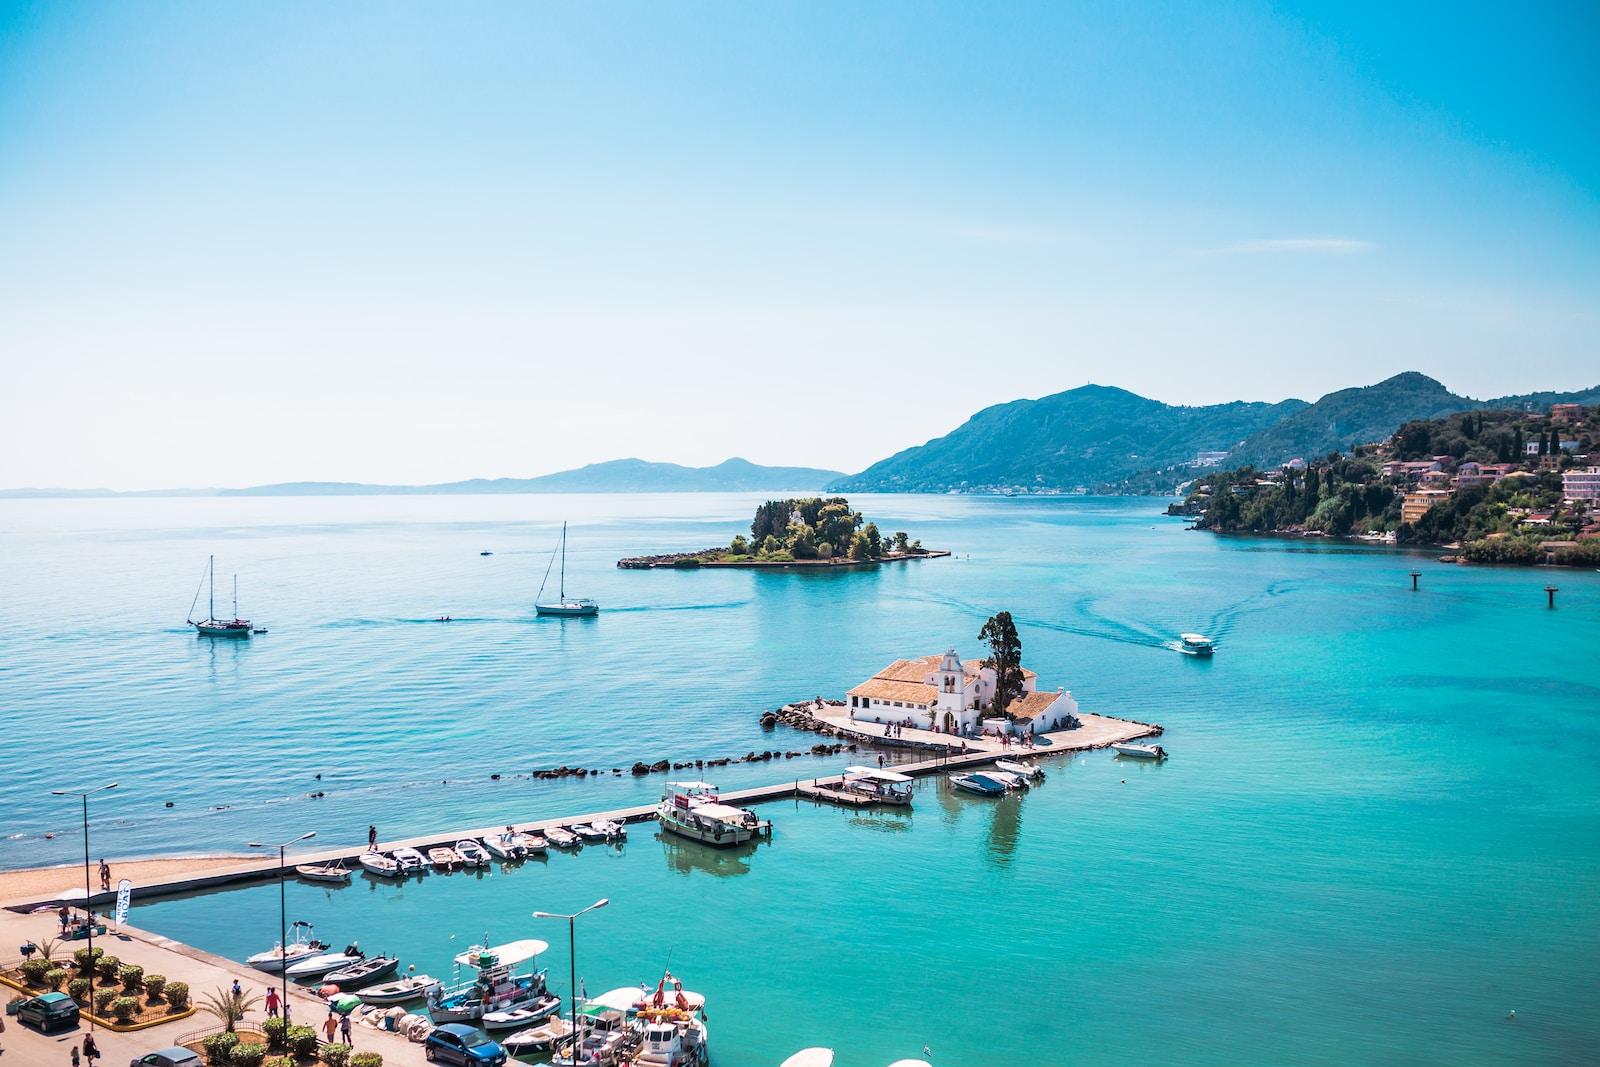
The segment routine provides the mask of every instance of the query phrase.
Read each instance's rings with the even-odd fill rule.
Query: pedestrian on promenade
[[[75,1045],[71,1049],[71,1053],[70,1057],[71,1067],[81,1067],[81,1060],[79,1048]]]
[[[265,1005],[266,1013],[269,1018],[277,1018],[279,1011],[280,1001],[278,991],[276,987],[269,987],[265,999]]]
[[[99,877],[102,891],[109,891],[111,879],[111,870],[103,857],[99,865]]]
[[[101,1055],[92,1033],[85,1036],[82,1045],[83,1056],[89,1067],[96,1067],[96,1062]]]
[[[353,1047],[352,1027],[350,1014],[341,1016],[339,1026],[341,1038],[344,1044]]]
[[[328,1043],[333,1043],[339,1027],[338,1018],[331,1010],[322,1027]]]
[[[378,833],[375,825],[369,825],[368,835],[369,845],[369,851],[376,851],[377,847]]]
[[[232,983],[231,990],[232,998],[236,1001],[242,1000],[243,994],[243,990],[239,981],[236,977]]]

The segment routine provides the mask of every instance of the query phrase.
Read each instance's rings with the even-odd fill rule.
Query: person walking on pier
[[[341,1016],[339,1024],[340,1036],[343,1043],[353,1048],[353,1041],[351,1016],[348,1014]]]
[[[369,845],[369,851],[375,852],[377,849],[378,833],[375,825],[369,825],[368,835]]]
[[[330,1011],[322,1027],[325,1034],[327,1043],[334,1043],[339,1026],[338,1017],[331,1011]]]
[[[110,891],[111,870],[103,857],[99,865],[99,877],[102,891]]]
[[[264,1001],[267,1017],[270,1018],[275,1018],[279,1015],[280,998],[276,987],[269,987]]]
[[[94,1034],[90,1033],[84,1037],[82,1045],[83,1056],[89,1067],[96,1067],[96,1062],[101,1055],[94,1038]]]

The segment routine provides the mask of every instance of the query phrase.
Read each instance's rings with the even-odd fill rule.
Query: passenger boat
[[[847,767],[840,786],[841,791],[864,797],[878,803],[903,806],[911,804],[913,778],[897,772],[858,766]]]
[[[549,993],[520,1007],[486,1012],[479,1021],[479,1026],[488,1031],[507,1030],[531,1027],[552,1017],[559,1011],[561,1003],[559,997]]]
[[[297,876],[308,881],[332,884],[349,884],[353,873],[340,862],[330,865],[297,865],[295,869]]]
[[[569,829],[559,826],[551,826],[544,831],[544,835],[549,844],[559,849],[566,850],[577,847],[580,842],[578,836]]]
[[[1182,633],[1177,650],[1187,655],[1196,656],[1210,656],[1214,654],[1215,646],[1213,640],[1206,636],[1194,633]]]
[[[476,978],[440,990],[429,998],[429,1010],[435,1022],[476,1022],[488,1013],[514,1010],[542,1002],[549,995],[543,970],[525,974],[512,974],[513,969],[543,953],[549,947],[545,941],[525,939],[498,946],[475,946],[455,957],[456,968],[467,967],[477,970]]]
[[[1160,745],[1128,743],[1116,743],[1111,746],[1118,755],[1134,758],[1153,760],[1165,760],[1169,754]]]
[[[209,605],[207,619],[197,620],[186,616],[187,624],[195,627],[198,636],[217,638],[248,638],[252,632],[251,620],[238,618],[237,595],[237,575],[234,576],[233,595],[233,618],[226,620],[218,619],[215,614],[214,595],[214,556],[209,556],[205,583],[209,585]],[[197,589],[189,615],[193,616],[199,593]]]
[[[460,857],[464,866],[482,867],[488,865],[490,861],[489,855],[478,841],[474,839],[464,839],[456,843],[455,850]]]
[[[721,803],[715,787],[706,782],[678,782],[669,784],[656,811],[663,829],[690,839],[718,846],[730,846],[743,844],[762,834],[770,835],[771,825],[748,810]]]
[[[327,950],[329,946],[322,942],[306,936],[313,928],[311,924],[297,920],[292,926],[294,938],[288,945],[278,944],[273,949],[247,957],[246,963],[253,968],[269,973],[279,973],[289,964],[306,957]]]
[[[994,762],[993,766],[997,770],[1017,775],[1033,781],[1043,781],[1046,772],[1036,763],[1028,760],[1012,759],[999,759]]]
[[[445,846],[437,846],[429,849],[427,855],[434,869],[438,871],[451,871],[463,865],[462,857],[455,849]]]
[[[491,855],[503,860],[523,859],[527,851],[523,835],[509,830],[503,833],[487,835],[483,840],[484,846]]]
[[[367,987],[360,991],[359,997],[363,1004],[378,1006],[387,1006],[401,1004],[430,997],[440,989],[441,982],[425,974],[419,975],[413,973],[394,981]]]
[[[564,521],[559,551],[560,561],[560,589],[558,599],[553,602],[539,602],[538,597],[542,596],[550,571],[549,564],[539,592],[536,596],[535,610],[538,616],[596,616],[600,607],[594,599],[579,597],[567,597],[564,590],[564,578],[567,532],[567,525]],[[552,565],[556,558],[554,553],[552,557]]]
[[[409,847],[402,847],[394,850],[391,854],[400,867],[404,874],[425,873],[427,866],[427,860],[420,851]]]
[[[286,971],[287,977],[298,980],[312,978],[353,965],[364,958],[360,953],[353,954],[347,951],[340,953],[324,953],[307,957],[290,964]]]
[[[834,1050],[820,1046],[801,1050],[786,1059],[779,1067],[833,1067],[834,1059]]]
[[[571,1033],[571,1026],[565,1018],[558,1015],[543,1023],[497,1039],[509,1056],[516,1057],[546,1052]]]
[[[681,984],[668,971],[646,1004],[635,1011],[635,1021],[641,1040],[630,1061],[637,1067],[702,1067],[709,1063],[708,1033],[704,1018],[704,997],[684,990]],[[670,981],[673,991],[669,994],[665,988]]]
[[[374,983],[395,973],[398,966],[398,959],[393,956],[377,956],[361,959],[345,967],[329,972],[322,977],[325,985],[337,986],[341,991],[350,991]]]
[[[358,860],[363,869],[372,874],[380,877],[391,878],[399,877],[405,873],[401,865],[397,860],[390,856],[375,852],[362,853]]]
[[[948,774],[947,778],[950,784],[960,789],[983,796],[1003,796],[1007,791],[1004,784],[980,772]]]

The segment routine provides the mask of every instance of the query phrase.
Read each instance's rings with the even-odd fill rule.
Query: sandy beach
[[[128,878],[135,884],[186,872],[205,871],[237,865],[243,861],[258,857],[248,853],[228,855],[215,855],[119,861],[114,859],[109,860],[113,887],[121,878]],[[79,865],[0,871],[0,900],[8,901],[42,897],[68,889],[83,889],[83,868]],[[99,889],[97,872],[91,867],[92,887],[97,893]]]

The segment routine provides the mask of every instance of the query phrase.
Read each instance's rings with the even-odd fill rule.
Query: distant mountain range
[[[107,490],[22,489],[0,490],[0,498],[71,498],[128,496],[285,496],[412,495],[548,493],[732,492],[818,489],[842,476],[842,472],[815,468],[761,466],[736,457],[714,466],[698,468],[631,458],[587,465],[576,469],[530,478],[473,479],[428,485],[390,485],[338,482],[293,482],[232,489],[184,489],[126,492]]]
[[[1546,408],[1553,403],[1600,403],[1600,386],[1573,393],[1542,392],[1482,401],[1455,395],[1434,379],[1417,372],[1404,372],[1375,385],[1332,392],[1313,403],[1290,399],[1276,404],[1235,402],[1201,407],[1172,406],[1116,388],[1090,385],[1034,400],[1020,400],[984,409],[948,435],[901,452],[828,486],[831,491],[925,492],[1040,491],[1144,492],[1169,490],[1187,478],[1201,452],[1228,464],[1276,465],[1293,458],[1314,456],[1385,438],[1406,421],[1483,408]]]

